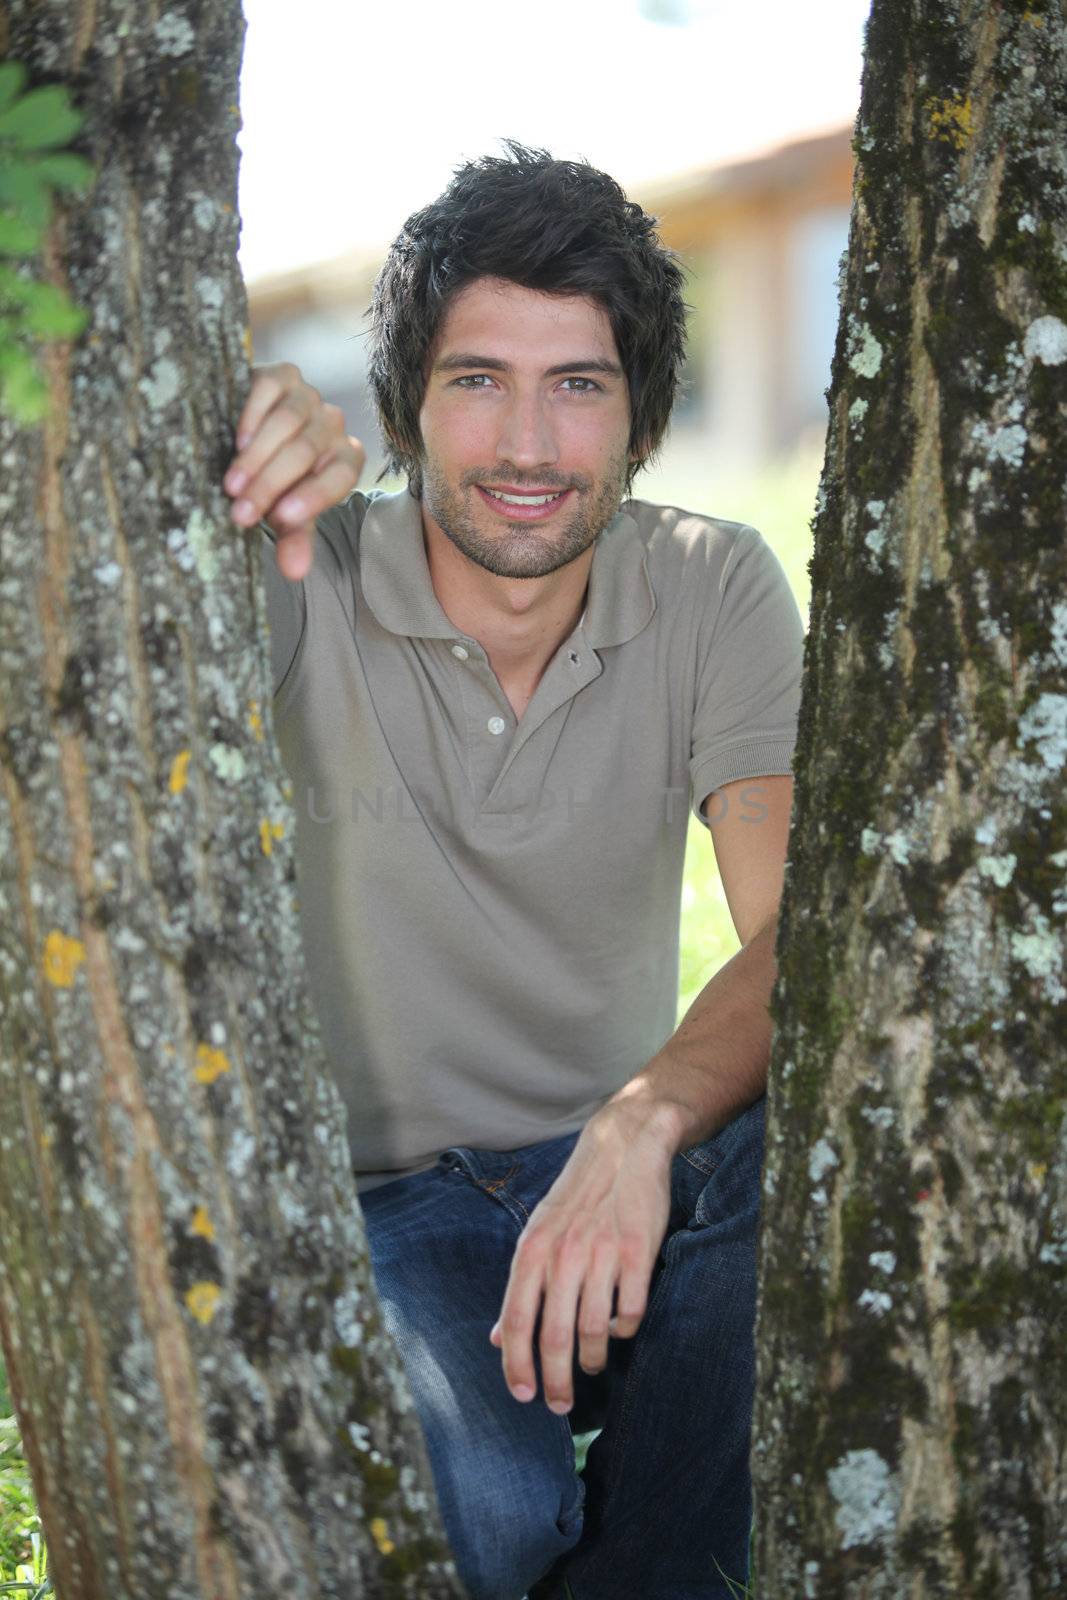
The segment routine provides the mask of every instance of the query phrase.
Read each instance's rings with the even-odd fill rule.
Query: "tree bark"
[[[1067,907],[1067,551],[1064,540],[1067,427],[1067,21],[1061,0],[992,4],[873,0],[855,138],[855,187],[819,499],[789,861],[780,922],[761,1245],[755,1464],[757,1593],[771,1597],[1035,1600],[1067,1592],[1067,1051],[1063,936]]]
[[[237,86],[245,23],[237,0],[190,0],[182,7],[112,1],[0,0],[0,52],[27,65],[31,84],[64,82],[87,119],[77,145],[99,171],[94,188],[50,229],[43,274],[92,314],[81,339],[45,349],[51,409],[43,428],[0,426],[0,1338],[60,1600],[231,1600],[243,1596],[450,1596],[462,1593],[441,1526],[423,1436],[374,1292],[338,1093],[330,1080],[309,998],[294,899],[290,793],[274,742],[258,537],[234,530],[221,484],[250,377],[246,298],[236,264]]]

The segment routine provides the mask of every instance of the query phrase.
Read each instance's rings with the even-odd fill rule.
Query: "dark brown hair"
[[[451,298],[473,280],[492,275],[541,292],[587,296],[602,305],[610,320],[628,384],[631,420],[629,451],[635,454],[624,489],[628,497],[634,476],[654,458],[666,433],[685,357],[686,337],[683,266],[655,235],[656,220],[630,201],[614,179],[585,162],[555,160],[549,153],[506,138],[507,157],[487,157],[460,165],[442,196],[409,217],[391,247],[375,283],[371,315],[369,375],[388,456],[382,474],[406,472],[412,494],[421,497],[421,438],[418,420],[425,392],[428,359]]]

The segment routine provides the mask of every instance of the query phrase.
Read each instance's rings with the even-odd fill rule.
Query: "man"
[[[726,1595],[747,1579],[756,1233],[776,927],[790,811],[804,629],[778,560],[755,529],[624,497],[665,436],[685,349],[681,272],[644,215],[604,173],[508,142],[508,156],[465,164],[437,202],[407,219],[374,288],[371,376],[392,466],[409,477],[401,493],[349,494],[363,461],[337,413],[287,365],[258,370],[238,427],[239,454],[226,478],[239,524],[262,522],[279,743],[295,788],[299,904],[309,971],[328,1055],[342,1093],[379,1296],[412,1385],[458,1570],[474,1600],[571,1595],[576,1600],[673,1600]],[[715,975],[674,1032],[687,801],[709,827],[742,950]],[[577,1477],[571,1430],[602,1429]]]

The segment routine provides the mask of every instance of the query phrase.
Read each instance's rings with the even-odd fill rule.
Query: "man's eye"
[[[583,384],[589,387],[572,392],[584,393],[595,392],[600,389],[600,385],[587,377],[579,376],[574,376],[562,380],[567,384]],[[456,386],[482,387],[481,380],[489,381],[489,374],[466,375],[455,380]]]

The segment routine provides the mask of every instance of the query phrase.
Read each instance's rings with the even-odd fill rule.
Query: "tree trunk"
[[[776,1600],[886,1597],[1021,1600],[1067,1593],[1067,1043],[1063,932],[1067,908],[1067,551],[1064,538],[1067,389],[1067,25],[1061,0],[999,5],[873,0],[856,138],[855,192],[812,560],[812,599],[789,862],[780,924],[760,1266],[758,1399],[754,1433],[758,1594]]]
[[[234,530],[221,484],[249,381],[246,299],[236,264],[237,82],[245,26],[238,0],[191,0],[183,9],[110,0],[0,0],[0,53],[25,63],[32,83],[64,82],[87,119],[78,144],[99,172],[94,188],[50,229],[43,274],[91,313],[84,336],[46,351],[51,414],[42,428],[0,427],[0,1338],[60,1600],[230,1600],[244,1596],[448,1596],[462,1594],[442,1531],[423,1435],[375,1296],[338,1093],[328,1075],[309,998],[294,901],[291,810],[273,733],[258,537]]]

